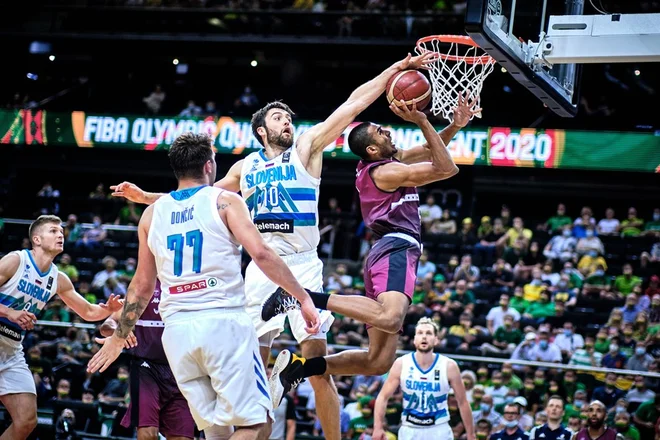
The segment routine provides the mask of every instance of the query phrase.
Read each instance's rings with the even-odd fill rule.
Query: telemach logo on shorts
[[[294,220],[256,220],[254,223],[258,230],[263,233],[269,232],[294,233]]]
[[[194,291],[202,290],[210,287],[211,288],[217,286],[218,282],[216,278],[211,277],[205,280],[200,280],[185,284],[181,285],[170,286],[169,291],[170,294],[179,294],[188,293]]]
[[[422,426],[426,426],[433,425],[435,422],[435,418],[431,417],[419,417],[412,414],[407,414],[406,419],[407,417],[407,421],[413,424]]]

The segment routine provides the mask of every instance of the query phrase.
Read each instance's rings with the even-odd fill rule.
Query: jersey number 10
[[[185,240],[185,245],[193,248],[193,254],[192,271],[196,273],[201,273],[203,235],[199,228],[195,230],[189,231],[185,234],[185,239],[183,234],[175,234],[167,236],[167,245],[169,250],[174,252],[174,265],[173,272],[175,276],[181,276],[183,271],[183,258],[184,242]]]

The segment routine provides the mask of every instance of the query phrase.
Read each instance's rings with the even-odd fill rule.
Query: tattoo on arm
[[[226,208],[232,204],[229,203],[217,203],[217,208],[218,210],[222,210]]]
[[[120,318],[116,331],[117,335],[123,339],[127,338],[138,320],[148,305],[150,298],[137,297],[129,293]]]

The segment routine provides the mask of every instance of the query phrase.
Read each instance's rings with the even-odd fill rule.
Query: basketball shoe
[[[269,381],[269,388],[274,410],[279,406],[285,394],[294,389],[304,380],[304,365],[306,359],[298,356],[285,349],[280,352],[274,364]]]
[[[265,299],[262,305],[262,309],[261,316],[263,321],[268,321],[277,315],[286,313],[293,310],[300,310],[301,306],[298,300],[292,296],[282,288],[278,288],[275,292]]]

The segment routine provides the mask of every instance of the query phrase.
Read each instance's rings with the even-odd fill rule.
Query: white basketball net
[[[466,57],[481,57],[487,54],[479,47],[463,44],[453,43],[444,43],[434,38],[433,40],[419,43],[415,50],[420,55],[427,52],[434,52],[456,57],[457,61],[440,58],[430,65],[430,73],[433,92],[431,112],[436,116],[440,114],[447,120],[452,120],[451,116],[458,103],[458,98],[460,93],[467,95],[469,100],[476,96],[477,98],[472,110],[480,107],[480,95],[485,78],[493,71],[495,62],[492,58],[487,63],[469,63],[465,61]],[[444,45],[450,45],[449,50]],[[480,113],[476,116],[481,117]]]

